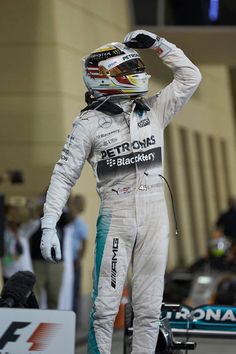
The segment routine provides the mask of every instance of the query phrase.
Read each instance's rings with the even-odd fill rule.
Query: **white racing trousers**
[[[130,194],[109,198],[109,201],[103,200],[98,218],[95,253],[95,263],[93,275],[93,306],[90,316],[90,325],[88,345],[88,354],[110,354],[114,321],[118,310],[129,265],[132,261],[132,304],[134,312],[133,335],[132,354],[154,354],[159,330],[159,319],[163,293],[164,279],[168,250],[169,224],[167,210],[162,188],[151,193],[144,191],[139,191],[135,194]]]

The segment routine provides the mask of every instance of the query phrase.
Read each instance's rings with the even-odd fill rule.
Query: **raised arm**
[[[199,85],[201,80],[201,75],[199,70],[188,58],[181,49],[178,48],[173,44],[155,34],[142,30],[138,30],[129,33],[125,38],[125,44],[130,47],[139,49],[148,48],[152,49],[159,57],[163,62],[167,66],[173,71],[173,81],[156,95],[147,98],[147,103],[154,109],[159,110],[158,119],[164,129],[171,119],[188,101]]]

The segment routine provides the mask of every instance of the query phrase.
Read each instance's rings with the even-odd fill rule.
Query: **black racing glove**
[[[124,39],[124,43],[127,47],[139,49],[151,48],[153,49],[159,45],[161,38],[155,34],[152,33],[144,30],[137,30],[129,33],[128,33]]]

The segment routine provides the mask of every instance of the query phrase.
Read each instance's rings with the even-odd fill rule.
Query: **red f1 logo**
[[[46,323],[41,323],[36,329],[28,340],[27,342],[32,344],[32,345],[29,349],[29,350],[36,351],[40,351],[46,349],[54,336],[59,329],[61,325],[60,324]]]

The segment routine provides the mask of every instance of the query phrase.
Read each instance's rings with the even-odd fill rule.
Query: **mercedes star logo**
[[[107,116],[102,116],[104,117],[100,117],[98,123],[100,127],[105,128],[109,128],[112,124],[112,118]]]

